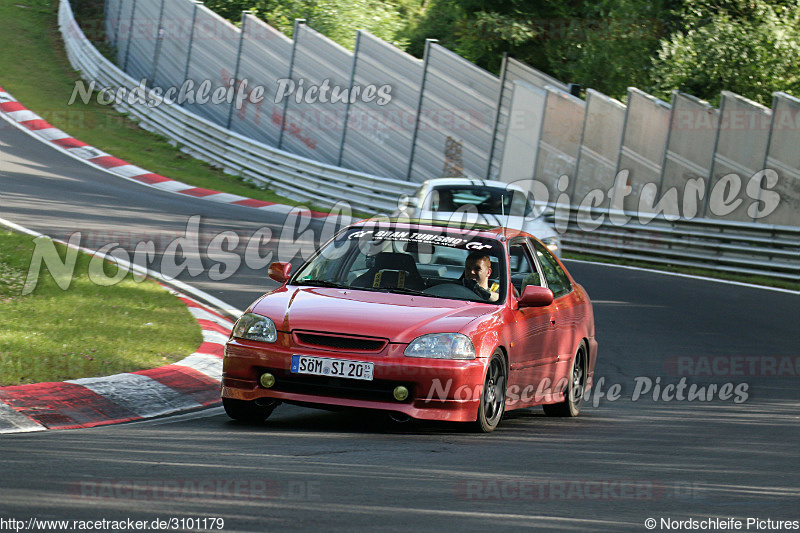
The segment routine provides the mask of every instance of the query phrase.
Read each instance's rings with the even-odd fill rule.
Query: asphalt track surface
[[[676,521],[717,519],[706,530],[731,531],[729,519],[742,520],[741,530],[766,531],[778,521],[799,521],[800,454],[798,357],[800,297],[796,294],[570,261],[567,266],[594,299],[600,353],[594,393],[618,384],[620,399],[590,398],[578,419],[551,419],[538,408],[510,414],[492,435],[472,435],[456,425],[411,422],[400,426],[364,413],[320,411],[281,405],[263,427],[231,422],[219,407],[153,420],[97,428],[0,436],[0,526],[9,530],[9,520],[28,520],[127,521],[171,520],[179,530],[219,530],[223,518],[225,531],[647,531],[646,519],[656,519],[656,530],[690,531],[692,524]],[[293,253],[292,246],[277,247],[286,216],[179,196],[129,182],[78,162],[0,122],[0,217],[63,240],[81,231],[83,246],[151,238],[161,245],[184,233],[191,216],[200,215],[203,236],[233,230],[246,240],[261,228],[271,228],[273,239],[259,250],[285,260]],[[185,271],[179,278],[241,309],[272,285],[262,268],[241,267],[225,279],[210,279],[208,269],[229,256],[202,254],[204,272],[196,277]],[[651,390],[633,402],[637,383],[679,384],[681,377],[709,392],[712,385],[747,384],[744,403],[712,393],[712,401],[665,401]],[[292,230],[283,234],[307,249],[320,237]],[[67,524],[74,531],[112,524]]]

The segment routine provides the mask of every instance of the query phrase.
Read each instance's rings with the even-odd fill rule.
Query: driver
[[[462,282],[467,287],[486,300],[492,302],[498,301],[499,297],[496,282],[490,289],[489,282],[489,277],[492,273],[490,256],[482,252],[472,252],[465,260],[464,276]]]

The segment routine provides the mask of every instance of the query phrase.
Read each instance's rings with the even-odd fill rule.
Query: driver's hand
[[[478,284],[476,280],[472,279],[468,279],[464,278],[464,285],[470,289],[483,299],[488,300],[492,297],[492,292],[482,287]]]

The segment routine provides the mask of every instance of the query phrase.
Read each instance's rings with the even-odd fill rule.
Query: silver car
[[[498,181],[480,180],[465,178],[436,178],[423,182],[413,196],[409,198],[406,206],[402,206],[393,215],[413,218],[472,223],[483,223],[521,230],[537,237],[557,256],[561,257],[561,243],[560,236],[553,226],[538,215],[529,194],[519,186]]]

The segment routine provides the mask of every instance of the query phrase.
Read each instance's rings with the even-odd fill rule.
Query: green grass
[[[193,352],[203,342],[200,329],[184,304],[155,282],[148,280],[136,283],[129,274],[120,284],[99,287],[90,280],[87,271],[91,256],[79,254],[75,274],[67,291],[60,289],[43,263],[36,287],[29,295],[22,295],[34,246],[32,237],[0,230],[0,316],[2,320],[0,331],[0,386],[62,380],[105,375],[157,367],[179,360]],[[107,276],[112,277],[116,270],[111,264],[104,267]],[[65,247],[58,246],[61,257],[65,255]]]
[[[108,106],[101,106],[94,98],[85,106],[78,97],[72,105],[67,105],[80,75],[70,67],[57,24],[57,0],[20,0],[13,2],[0,2],[0,51],[0,85],[24,105],[58,128],[85,142],[122,159],[158,174],[198,187],[211,189],[266,201],[294,205],[298,203],[246,182],[239,177],[229,175],[181,152],[163,137],[143,130],[133,121]],[[103,25],[97,20],[83,21],[88,28],[97,28]],[[325,210],[312,206],[316,210]]]
[[[563,256],[567,259],[572,259],[602,263],[638,267],[710,278],[714,278],[745,283],[755,285],[760,285],[800,291],[800,282],[755,275],[737,274],[710,269],[660,264],[627,259],[615,259],[603,256],[565,251]]]

